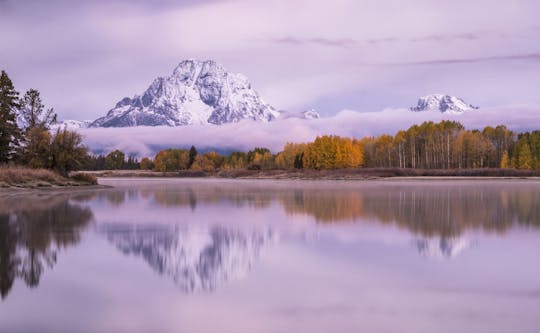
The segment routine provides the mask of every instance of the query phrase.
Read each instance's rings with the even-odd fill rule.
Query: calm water
[[[540,332],[540,181],[433,181],[327,182],[208,180],[104,180],[100,181],[115,188],[82,192],[0,197],[0,332],[441,332]]]

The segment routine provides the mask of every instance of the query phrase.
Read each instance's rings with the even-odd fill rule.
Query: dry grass
[[[98,184],[97,179],[97,177],[91,174],[81,172],[77,172],[77,173],[70,174],[70,179],[80,183],[92,185],[96,185]]]
[[[50,170],[42,169],[35,169],[19,166],[0,166],[0,187],[11,187],[32,188],[47,187],[70,186],[88,185],[97,184],[97,180],[93,175],[78,176],[74,178],[66,178]]]

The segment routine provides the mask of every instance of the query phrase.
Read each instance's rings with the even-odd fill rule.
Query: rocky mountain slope
[[[279,116],[279,112],[263,101],[245,76],[228,72],[224,67],[213,61],[186,60],[181,62],[174,70],[170,76],[157,78],[144,93],[130,98],[126,97],[121,100],[105,116],[94,121],[89,127],[161,126],[162,125],[175,126],[210,123],[219,125],[249,119],[256,121],[270,121]]]

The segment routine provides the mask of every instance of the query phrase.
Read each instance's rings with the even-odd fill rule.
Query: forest
[[[367,168],[449,169],[472,169],[491,168],[533,170],[540,170],[540,131],[515,133],[503,125],[476,130],[465,129],[463,125],[454,121],[443,121],[436,123],[430,121],[415,125],[392,136],[386,134],[375,137],[353,138],[345,138],[337,136],[321,136],[309,143],[287,143],[281,151],[274,155],[268,148],[256,148],[247,152],[236,151],[224,156],[214,151],[199,153],[194,145],[189,149],[167,149],[158,152],[154,158],[146,157],[139,161],[133,157],[125,158],[125,154],[116,150],[105,156],[92,156],[94,170],[111,169],[142,169],[160,171],[190,170],[211,172],[219,170],[248,169],[253,170],[298,169],[330,170],[362,167]]]

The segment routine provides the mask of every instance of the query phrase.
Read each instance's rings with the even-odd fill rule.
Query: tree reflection
[[[388,186],[370,183],[342,186],[338,183],[326,184],[311,184],[307,186],[297,183],[263,185],[250,183],[235,184],[231,183],[213,184],[185,184],[182,188],[166,186],[144,191],[146,198],[152,193],[154,202],[163,207],[171,207],[175,206],[196,208],[201,204],[213,204],[224,202],[240,207],[246,206],[259,209],[268,207],[272,201],[278,201],[288,215],[311,215],[318,223],[334,223],[370,221],[396,225],[423,236],[437,236],[448,238],[457,236],[467,229],[480,229],[488,231],[503,232],[514,225],[540,226],[540,187],[535,184],[517,183],[495,184],[483,183],[473,184],[466,182],[461,184],[445,183],[417,183]]]
[[[92,218],[92,213],[90,209],[71,202],[67,195],[58,195],[56,196],[12,197],[2,198],[0,205],[0,293],[2,298],[6,298],[16,278],[20,278],[30,287],[37,286],[45,269],[50,268],[55,264],[58,250],[77,244],[80,240],[81,232]],[[74,200],[85,200],[79,197]]]

